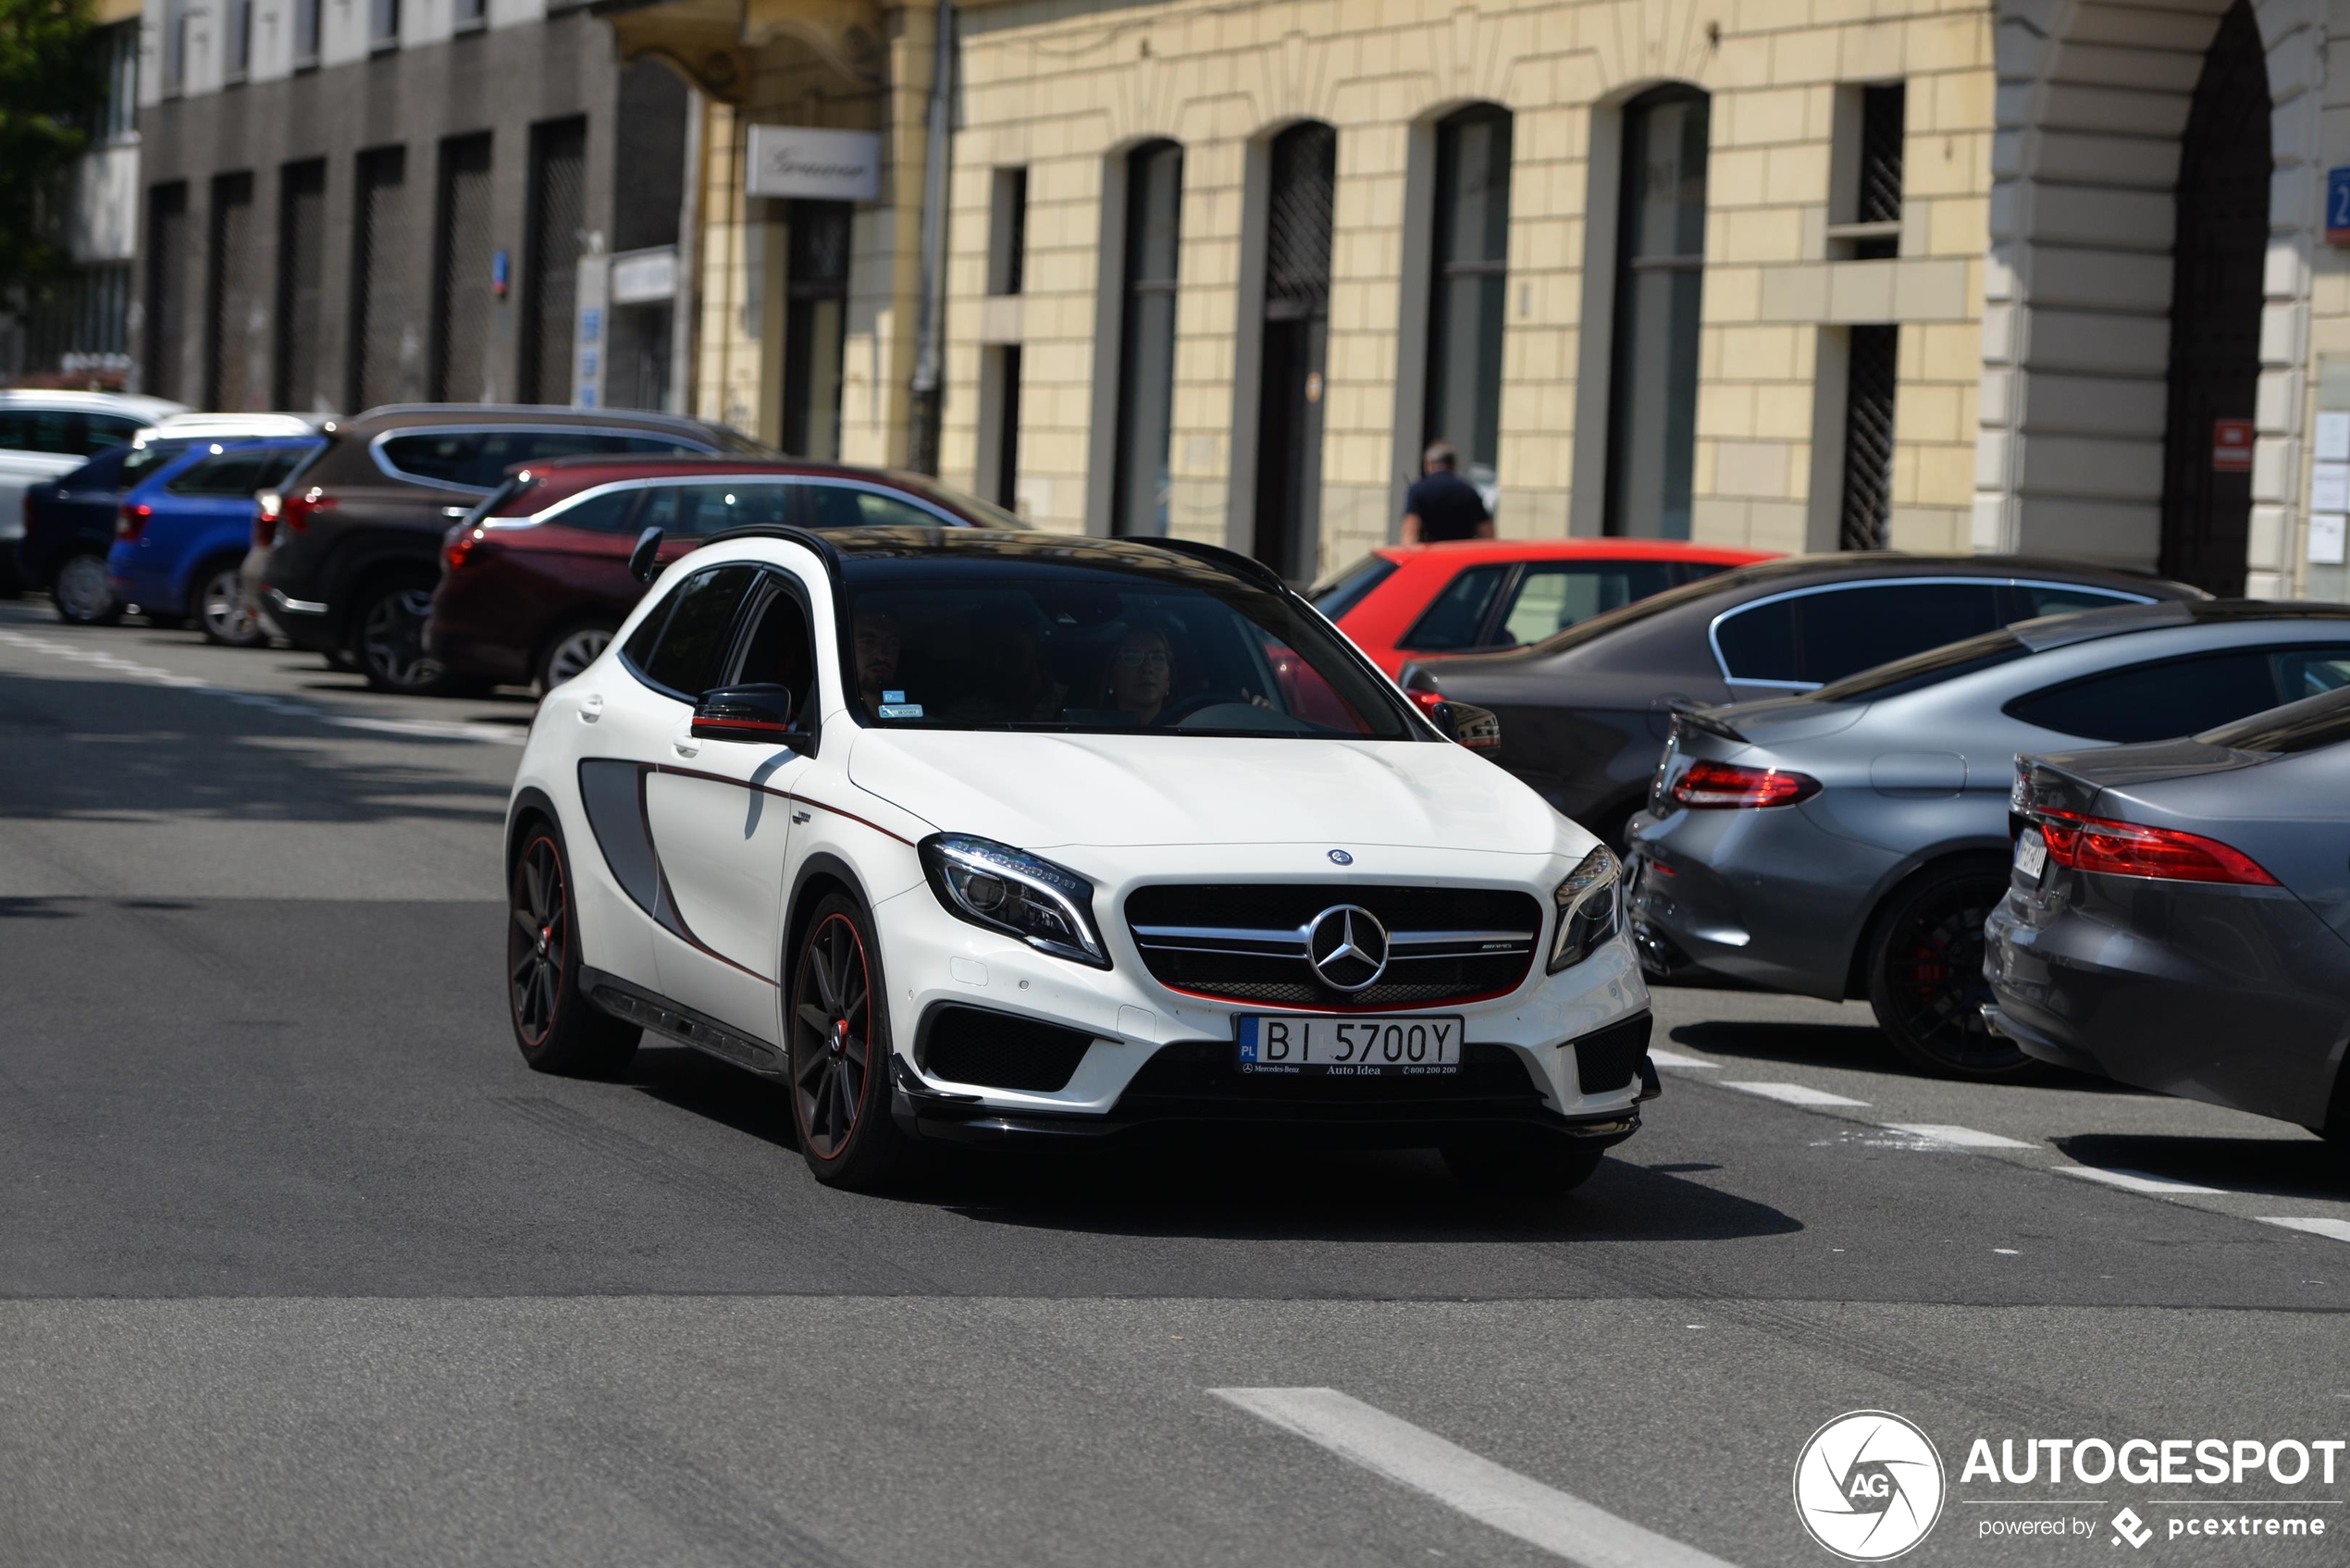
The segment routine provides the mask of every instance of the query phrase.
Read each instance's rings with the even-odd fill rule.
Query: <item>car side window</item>
[[[677,438],[649,435],[605,435],[598,438],[599,444],[594,450],[614,453],[681,456],[709,456],[709,447]]]
[[[2320,648],[2290,650],[2274,656],[2281,702],[2292,702],[2350,686],[2350,649],[2336,646]]]
[[[1799,684],[1795,603],[1794,599],[1779,599],[1728,612],[1714,627],[1714,638],[1728,680],[1735,683]]]
[[[143,426],[137,420],[117,415],[91,414],[86,417],[86,426],[78,450],[84,455],[93,455],[128,443]]]
[[[794,722],[802,722],[811,705],[816,667],[814,641],[802,591],[773,571],[762,573],[736,671],[727,678],[730,684],[785,685],[791,693]]]
[[[735,527],[755,525],[778,525],[791,522],[789,491],[784,485],[759,483],[724,483],[662,486],[654,488],[636,526],[660,528],[670,537],[708,537]]]
[[[890,525],[933,527],[949,525],[939,514],[902,498],[882,491],[848,485],[810,485],[802,488],[811,502],[810,526],[821,528],[869,525]]]
[[[546,520],[550,523],[593,532],[615,534],[632,532],[632,519],[647,493],[642,488],[625,488],[585,496]]]
[[[86,434],[83,416],[60,410],[19,408],[0,412],[0,449],[59,455],[81,453]]]
[[[2277,650],[2239,649],[2197,657],[2141,663],[2025,695],[2010,701],[2003,710],[2012,718],[2065,735],[2123,745],[2199,733],[2281,704],[2276,666],[2282,660]],[[2322,650],[2321,657],[2341,661],[2346,651],[2337,647]]]
[[[1446,651],[1477,647],[1489,612],[1508,569],[1505,565],[1491,564],[1471,567],[1459,573],[1449,582],[1397,645],[1402,648],[1418,651]]]
[[[647,681],[689,701],[720,684],[736,615],[760,573],[748,564],[717,567],[694,574],[676,592],[666,622],[640,667]],[[626,650],[633,656],[636,638]]]
[[[201,461],[167,483],[165,488],[174,495],[215,498],[250,496],[271,481],[267,475],[276,453],[231,452]]]
[[[1507,605],[1500,643],[1523,645],[1536,643],[1595,615],[1648,596],[1672,585],[1671,566],[1664,562],[1529,563],[1524,570]]]
[[[447,484],[486,488],[495,484],[495,477],[486,482],[476,476],[484,460],[484,442],[496,433],[460,429],[442,429],[397,437],[385,441],[380,451],[390,467],[408,476]],[[502,473],[502,463],[491,474]]]
[[[1906,656],[1998,628],[1998,583],[1878,583],[1795,599],[1800,679],[1823,684]]]
[[[2014,620],[2069,613],[2139,601],[2142,597],[2080,586],[2022,583],[2011,586],[2010,591],[2016,598],[2008,618]]]

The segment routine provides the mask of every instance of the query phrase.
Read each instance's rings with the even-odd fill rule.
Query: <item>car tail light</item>
[[[338,506],[337,499],[327,495],[320,487],[313,487],[306,490],[280,498],[278,519],[286,532],[300,533],[306,531],[313,514]]]
[[[2245,885],[2278,885],[2275,879],[2253,859],[2228,845],[2195,833],[2050,810],[2037,818],[2050,860],[2071,869],[2151,879]]]
[[[1810,798],[1821,790],[1820,781],[1798,772],[1771,769],[1757,769],[1701,759],[1692,762],[1667,792],[1677,806],[1693,809],[1751,809],[1792,805]]]
[[[283,506],[283,495],[274,491],[260,493],[256,498],[256,508],[252,529],[251,545],[255,549],[268,549],[273,541]]]
[[[454,532],[444,548],[444,559],[447,569],[452,572],[461,569],[483,553],[487,534],[484,528],[476,526]]]
[[[153,508],[145,503],[124,504],[119,508],[115,531],[118,538],[127,540],[139,538],[153,513]]]

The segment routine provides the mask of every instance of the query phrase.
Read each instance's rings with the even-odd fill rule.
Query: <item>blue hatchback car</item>
[[[126,494],[122,500],[107,565],[109,581],[121,599],[173,623],[183,615],[196,622],[209,640],[231,646],[261,646],[267,636],[242,608],[238,570],[252,541],[256,492],[276,487],[321,443],[312,437],[198,443]]]

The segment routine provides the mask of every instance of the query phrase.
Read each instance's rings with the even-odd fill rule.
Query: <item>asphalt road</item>
[[[2350,1438],[2350,1168],[2297,1129],[2080,1081],[1986,1091],[1908,1077],[1857,1007],[1683,989],[1657,995],[1667,1091],[1641,1131],[1571,1199],[1508,1207],[1465,1195],[1430,1156],[1177,1151],[1145,1157],[947,1157],[888,1197],[825,1191],[805,1175],[777,1093],[686,1050],[648,1045],[625,1083],[535,1076],[513,1051],[502,1010],[497,829],[528,699],[390,700],[297,655],[210,649],[185,634],[65,628],[30,603],[0,606],[0,1563],[1060,1564],[1833,1563],[1800,1525],[1790,1480],[1807,1437],[1845,1411],[1895,1411],[1932,1436],[1949,1483],[1939,1523],[1905,1562],[2135,1561],[2107,1523],[2125,1504],[2156,1531],[2142,1554],[2176,1562],[2339,1562],[2350,1558],[2350,1456],[2329,1483],[2014,1484],[1960,1474],[1976,1438]],[[2170,1523],[2207,1513],[2328,1522],[2325,1538],[2169,1537]],[[1265,1414],[1296,1389],[1339,1389],[1360,1431],[1318,1436]],[[2067,1520],[2068,1537],[1986,1533],[2016,1520]]]

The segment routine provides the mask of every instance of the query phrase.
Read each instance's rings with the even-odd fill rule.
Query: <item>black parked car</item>
[[[68,475],[28,486],[23,500],[24,534],[16,549],[19,579],[28,590],[49,592],[60,619],[76,624],[109,624],[120,619],[124,607],[108,580],[106,557],[115,540],[118,509],[126,493],[192,444],[188,438],[156,438],[111,448]],[[180,616],[167,611],[150,613],[160,623],[177,623]]]
[[[1500,746],[1486,754],[1533,786],[1564,813],[1622,850],[1626,821],[1648,792],[1676,709],[1809,691],[1861,670],[2035,617],[2121,603],[2208,597],[2185,584],[2075,562],[2012,557],[1852,552],[1764,562],[1674,588],[1590,619],[1531,648],[1406,666],[1402,683],[1424,707],[1449,698],[1490,710],[1500,717]]]
[[[2350,1081],[2341,1053],[2350,1019],[2350,687],[2177,740],[2019,759],[2010,807],[2015,841],[2010,887],[1987,924],[1985,1021],[2032,1056],[2138,1086],[2291,1121],[2350,1143]]]
[[[470,405],[390,405],[332,425],[318,453],[260,502],[263,519],[243,571],[266,622],[295,645],[354,665],[378,689],[424,694],[454,684],[424,649],[423,627],[440,573],[440,549],[451,523],[470,513],[517,464],[583,453],[775,455],[732,431],[691,419],[638,411]]]

